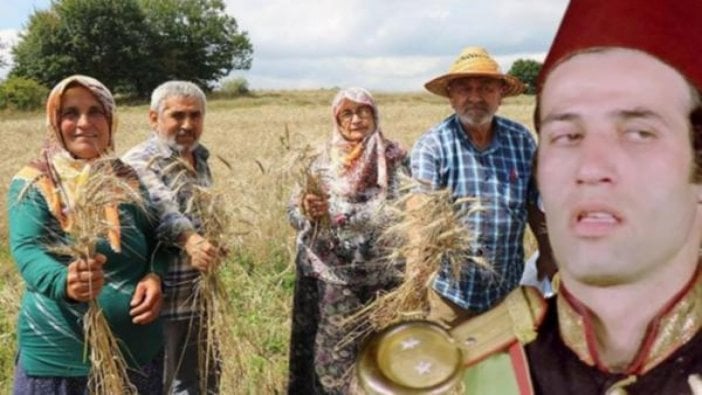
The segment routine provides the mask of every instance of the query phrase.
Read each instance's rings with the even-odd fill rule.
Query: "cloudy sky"
[[[424,82],[445,72],[463,47],[470,46],[483,46],[496,57],[505,71],[516,58],[543,60],[565,8],[567,0],[353,0],[227,0],[227,11],[237,19],[240,29],[247,32],[254,48],[253,68],[245,72],[235,71],[233,75],[246,77],[252,89],[324,88],[358,85],[374,90],[407,91],[421,90]],[[0,40],[12,44],[33,10],[47,8],[50,0],[2,0],[0,7]],[[7,69],[0,69],[0,77],[6,75]],[[5,60],[11,60],[5,49]]]

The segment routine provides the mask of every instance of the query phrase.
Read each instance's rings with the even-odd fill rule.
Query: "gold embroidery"
[[[571,306],[562,294],[557,300],[557,306],[558,320],[561,337],[567,347],[569,347],[583,362],[590,366],[596,365],[594,359],[590,352],[587,344],[586,331],[583,317]]]
[[[636,357],[634,362],[642,360],[640,366],[631,366],[629,370],[634,369],[636,374],[643,374],[649,371],[662,362],[680,347],[692,339],[702,327],[702,271],[698,271],[694,282],[684,295],[666,312],[657,318],[658,328],[653,327],[649,328],[642,345],[651,344],[648,349],[639,350],[646,355]],[[595,366],[595,357],[590,352],[587,341],[587,330],[584,317],[561,295],[557,300],[558,321],[562,340],[583,362],[591,366]]]
[[[664,360],[681,346],[685,344],[693,338],[698,332],[702,326],[702,283],[702,276],[698,275],[694,285],[692,285],[689,291],[667,312],[659,318],[660,326],[657,332],[649,353],[642,367],[642,372],[649,371]]]
[[[618,381],[615,383],[605,391],[605,395],[627,395],[627,391],[626,391],[625,387],[631,385],[637,381],[637,376],[631,375],[623,379]]]

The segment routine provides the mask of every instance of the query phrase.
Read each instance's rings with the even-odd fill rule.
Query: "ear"
[[[153,110],[149,110],[148,115],[149,121],[150,127],[151,125],[152,130],[157,130],[158,120],[158,112],[157,112]]]

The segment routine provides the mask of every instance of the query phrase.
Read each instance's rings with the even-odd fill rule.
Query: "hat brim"
[[[489,77],[502,80],[505,84],[505,88],[502,97],[516,96],[524,92],[525,88],[524,84],[517,78],[509,74],[481,73],[468,72],[466,73],[449,73],[438,77],[426,83],[425,88],[432,93],[444,97],[449,97],[447,86],[453,80],[460,78],[471,77]]]

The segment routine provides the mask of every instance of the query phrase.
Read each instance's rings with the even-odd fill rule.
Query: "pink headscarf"
[[[406,156],[406,151],[397,144],[384,138],[379,125],[379,114],[377,106],[371,94],[363,88],[353,87],[340,90],[332,101],[332,115],[334,128],[329,146],[329,156],[331,164],[332,182],[331,188],[338,194],[346,196],[354,196],[369,188],[378,186],[383,194],[388,188],[388,168]],[[341,133],[338,122],[338,116],[343,100],[348,100],[361,104],[367,105],[372,108],[375,122],[375,130],[371,131],[362,141],[354,142],[346,140]]]

